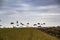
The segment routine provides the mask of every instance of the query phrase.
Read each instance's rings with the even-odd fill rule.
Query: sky
[[[16,21],[23,22],[21,23],[27,24],[25,23],[29,22],[31,26],[32,25],[35,23],[39,23],[37,22],[42,23],[46,23],[45,27],[46,26],[56,26],[60,25],[60,0],[0,0],[0,21],[1,19],[0,23],[1,25],[6,26],[11,26],[11,24],[9,23],[14,22],[16,26]]]

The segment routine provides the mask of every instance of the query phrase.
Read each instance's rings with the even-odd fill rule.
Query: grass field
[[[32,28],[9,28],[11,29],[7,28],[6,29],[4,28],[2,29],[0,29],[0,40],[57,40],[59,39],[55,37],[45,33],[36,29]]]

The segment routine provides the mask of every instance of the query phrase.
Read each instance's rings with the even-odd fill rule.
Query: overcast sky
[[[10,26],[10,22],[14,22],[18,20],[18,21],[26,24],[28,21],[30,24],[39,23],[37,22],[44,23],[45,21],[46,25],[50,26],[59,25],[60,25],[60,1],[58,0],[59,1],[55,0],[0,0],[0,18],[2,21],[1,20],[0,24],[3,24],[3,26]]]

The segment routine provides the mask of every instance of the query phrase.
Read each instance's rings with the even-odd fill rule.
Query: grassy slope
[[[0,29],[0,40],[58,40],[58,39],[47,34],[37,30],[38,29],[28,28],[21,28],[17,29],[15,28],[13,29]]]

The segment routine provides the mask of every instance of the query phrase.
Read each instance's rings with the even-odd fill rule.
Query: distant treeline
[[[60,38],[60,26],[56,26],[58,27],[46,27],[38,28],[38,30],[40,30],[49,34],[57,37]]]

